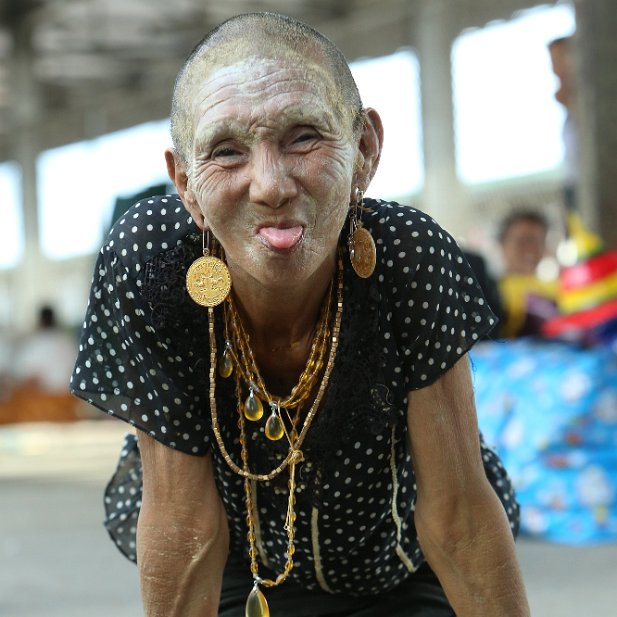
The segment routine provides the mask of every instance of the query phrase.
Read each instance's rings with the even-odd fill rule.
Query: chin
[[[280,286],[284,285],[295,284],[308,279],[315,273],[319,266],[316,260],[308,261],[300,256],[298,251],[296,254],[281,256],[283,255],[275,255],[268,262],[260,272],[256,278],[269,286]]]

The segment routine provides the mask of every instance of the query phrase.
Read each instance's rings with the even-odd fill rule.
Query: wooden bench
[[[52,393],[44,391],[34,386],[20,386],[11,389],[8,395],[0,400],[0,424],[24,422],[64,422],[73,421],[84,417],[82,402],[69,393]]]

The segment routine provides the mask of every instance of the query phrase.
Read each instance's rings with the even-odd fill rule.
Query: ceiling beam
[[[191,13],[191,19],[183,21],[180,15],[168,28],[171,33],[182,33],[177,39],[179,47],[170,46],[168,57],[142,56],[122,59],[121,50],[99,50],[100,54],[121,63],[122,72],[107,79],[102,75],[83,75],[83,81],[51,79],[49,84],[43,80],[37,84],[41,101],[39,115],[32,120],[40,140],[40,147],[45,149],[97,136],[96,131],[109,132],[127,128],[135,124],[163,118],[168,115],[172,85],[177,71],[190,48],[209,28],[208,13],[204,10],[203,21]],[[306,10],[308,4],[321,17],[312,24],[337,43],[349,60],[389,54],[404,46],[414,46],[414,22],[418,17],[420,8],[426,8],[426,0],[321,0],[320,2],[289,4],[290,9]],[[481,26],[495,19],[506,19],[516,11],[539,4],[531,0],[452,0],[452,10],[456,12],[461,31],[468,27]],[[38,26],[47,18],[58,19],[63,6],[78,6],[67,0],[0,0],[0,10],[5,24],[27,19]],[[10,159],[15,143],[19,138],[12,115],[2,108],[0,103],[0,160]],[[249,5],[244,1],[234,3],[232,9],[240,9]],[[19,99],[12,105],[23,106],[25,102]],[[100,119],[93,123],[92,118]]]

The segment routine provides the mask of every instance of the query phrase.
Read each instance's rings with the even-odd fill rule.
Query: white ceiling
[[[460,23],[479,24],[498,17],[508,17],[515,9],[540,3],[526,0],[271,0],[267,1],[247,0],[0,0],[0,160],[12,158],[23,139],[28,139],[35,150],[89,137],[167,115],[171,88],[176,71],[192,47],[212,26],[237,13],[259,10],[279,11],[294,16],[315,26],[338,43],[349,58],[390,52],[412,41],[417,22],[435,10],[451,10],[466,18]]]

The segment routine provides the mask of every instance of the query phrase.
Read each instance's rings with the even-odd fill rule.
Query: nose
[[[254,151],[252,157],[249,198],[252,203],[265,205],[271,208],[278,208],[298,194],[296,182],[291,172],[290,162],[286,159],[284,154],[279,151],[275,145],[269,144],[261,144]]]

